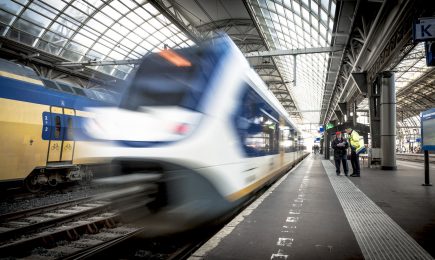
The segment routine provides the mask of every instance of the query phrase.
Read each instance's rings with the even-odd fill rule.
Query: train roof
[[[102,88],[88,89],[77,87],[72,85],[65,82],[57,81],[45,78],[38,76],[36,72],[32,68],[10,61],[0,58],[0,70],[5,72],[33,79],[42,82],[42,86],[48,89],[58,91],[89,98],[91,99],[114,104],[118,102],[119,93]]]
[[[14,74],[34,79],[39,80],[40,78],[36,73],[34,70],[29,67],[10,61],[3,59],[0,58],[0,70],[3,71]]]

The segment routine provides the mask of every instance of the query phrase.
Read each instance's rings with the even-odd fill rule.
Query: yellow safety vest
[[[363,140],[358,133],[354,130],[353,129],[350,135],[349,142],[350,140],[350,145],[355,149],[357,153],[362,149],[364,148],[364,142]]]

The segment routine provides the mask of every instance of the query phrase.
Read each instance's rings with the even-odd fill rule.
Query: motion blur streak
[[[250,66],[236,45],[226,35],[196,47],[166,51],[148,55],[143,60],[123,96],[119,107],[91,109],[95,117],[86,126],[86,132],[95,141],[87,147],[86,161],[100,161],[98,169],[102,175],[119,176],[159,174],[161,178],[152,181],[159,188],[152,206],[160,225],[168,230],[187,228],[215,219],[246,200],[256,191],[271,183],[304,156],[303,147],[300,143],[300,133],[285,110]]]

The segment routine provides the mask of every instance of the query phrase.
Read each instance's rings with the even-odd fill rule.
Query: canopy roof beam
[[[275,50],[255,52],[246,53],[245,56],[247,58],[257,57],[272,56],[276,56],[295,55],[306,54],[334,52],[341,51],[343,50],[343,47],[335,46],[333,47],[327,47],[307,48],[301,49],[279,50]]]

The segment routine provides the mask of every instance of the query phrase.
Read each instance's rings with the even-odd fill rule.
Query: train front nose
[[[111,164],[112,177],[100,178],[96,182],[111,188],[114,192],[133,186],[155,185],[155,192],[149,196],[143,196],[144,201],[153,198],[147,204],[127,211],[123,211],[123,218],[129,221],[148,226],[156,233],[177,232],[189,229],[212,221],[226,212],[231,208],[230,203],[224,198],[219,193],[200,173],[189,168],[179,165],[161,161],[148,161],[136,159],[114,159]],[[122,208],[127,207],[123,203]],[[135,199],[133,203],[138,203]]]

